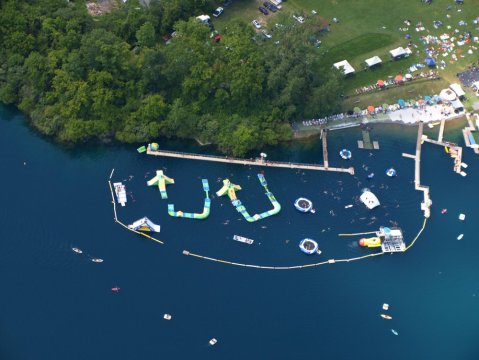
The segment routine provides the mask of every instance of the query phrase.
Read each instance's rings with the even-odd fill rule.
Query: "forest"
[[[88,14],[84,1],[46,0],[19,1],[0,0],[0,102],[13,104],[27,115],[32,126],[42,133],[62,142],[77,144],[89,141],[139,143],[166,137],[193,139],[216,145],[221,152],[242,157],[250,151],[292,139],[291,121],[326,116],[340,109],[342,82],[339,72],[323,65],[315,44],[322,35],[319,18],[300,25],[285,13],[276,17],[278,25],[270,27],[273,39],[260,37],[250,22],[232,22],[221,33],[221,38],[213,35],[209,27],[194,18],[201,13],[210,14],[217,4],[209,0],[172,0],[152,1],[148,9],[133,0],[122,3],[110,13],[93,17]]]

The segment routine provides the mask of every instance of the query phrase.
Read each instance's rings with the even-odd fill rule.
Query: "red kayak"
[[[120,287],[113,287],[111,290],[115,292],[116,292],[120,291]]]

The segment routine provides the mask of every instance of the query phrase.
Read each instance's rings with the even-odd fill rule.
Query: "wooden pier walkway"
[[[362,130],[362,134],[363,140],[358,140],[358,148],[361,149],[366,149],[373,150],[371,149],[377,150],[379,149],[379,145],[378,141],[371,141],[370,134],[369,130]]]
[[[445,127],[445,123],[446,119],[444,117],[441,121],[440,128],[438,136],[438,142],[442,142],[443,140],[444,131]]]
[[[325,168],[328,168],[329,166],[328,156],[327,139],[327,131],[326,129],[322,129],[321,132],[322,143],[323,157],[323,163]]]
[[[233,164],[244,165],[259,166],[295,169],[326,171],[348,173],[354,176],[354,167],[346,168],[341,168],[317,165],[313,164],[294,163],[273,161],[269,161],[260,158],[252,159],[243,159],[208,155],[204,155],[161,150],[154,151],[148,147],[146,152],[148,155],[169,157],[187,159],[209,161]]]
[[[430,207],[432,203],[429,192],[429,187],[427,186],[421,185],[420,169],[421,153],[421,149],[423,138],[423,124],[424,123],[420,122],[418,127],[418,131],[416,147],[416,154],[414,158],[415,160],[415,179],[414,181],[415,185],[415,189],[423,192],[423,201],[421,204],[421,208],[424,212],[424,217],[429,219],[430,215]]]

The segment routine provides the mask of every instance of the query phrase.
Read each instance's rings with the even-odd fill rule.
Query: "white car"
[[[253,26],[257,29],[260,29],[262,27],[260,23],[256,20],[253,20],[252,22]]]
[[[293,15],[293,18],[297,20],[298,22],[302,24],[302,22],[303,24],[305,20],[304,17],[300,16],[297,16]]]
[[[268,33],[266,29],[263,29],[262,32],[266,38],[271,39],[272,37],[273,36],[269,33]]]
[[[219,17],[224,11],[225,10],[221,7],[219,7],[213,12],[213,16],[215,17]]]

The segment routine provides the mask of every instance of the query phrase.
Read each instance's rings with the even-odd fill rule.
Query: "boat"
[[[74,247],[73,246],[72,250],[77,253],[80,254],[84,253],[83,252],[81,249]]]
[[[380,205],[380,203],[377,197],[368,189],[364,189],[362,195],[361,193],[360,200],[370,209],[372,209]]]
[[[316,212],[316,210],[314,208],[309,211],[313,214],[317,213]]]
[[[465,234],[460,234],[457,238],[457,240],[462,240],[462,239],[464,235]]]
[[[163,318],[166,320],[171,320],[172,318],[173,317],[169,314],[164,314]]]
[[[468,166],[468,164],[467,164],[463,162],[462,161],[460,165],[462,166],[460,167],[467,168]]]
[[[444,207],[441,211],[441,214],[446,214],[447,213],[447,209],[445,208]]]
[[[383,319],[390,320],[392,319],[392,317],[388,315],[384,314],[380,314],[380,315]]]
[[[344,159],[349,159],[353,156],[352,155],[351,151],[346,149],[342,149],[339,154],[340,154],[341,158]]]
[[[101,263],[105,260],[98,258],[92,258],[91,261],[97,263]]]
[[[319,249],[315,252],[319,255],[323,254],[321,253],[323,252]]]
[[[382,307],[383,310],[388,310],[389,308],[389,304],[385,303],[384,303]]]
[[[389,168],[388,170],[387,168],[386,175],[390,177],[395,177],[397,174],[396,170],[393,168]]]
[[[464,177],[468,174],[467,173],[463,171],[460,171],[460,175]]]
[[[372,179],[373,178],[375,174],[374,173],[370,173],[367,177],[368,179]]]
[[[299,246],[302,252],[303,252],[309,255],[317,252],[318,250],[318,243],[312,239],[306,238],[300,242]]]
[[[350,208],[354,206],[351,204],[347,205],[346,204],[345,208]]]
[[[120,182],[118,182],[113,184],[117,198],[118,203],[122,205],[120,206],[125,206],[125,205],[127,201],[126,189],[124,185]]]
[[[237,235],[234,235],[233,237],[233,241],[234,240],[244,243],[249,244],[253,244],[254,240],[241,236]]]
[[[213,338],[210,340],[209,339],[209,344],[213,346],[214,345],[217,343],[217,339]]]
[[[115,292],[117,292],[121,290],[120,287],[113,287],[111,290]]]
[[[465,220],[466,215],[461,213],[459,216],[459,220],[463,220],[461,221]]]
[[[396,335],[399,335],[397,331],[393,329],[391,329],[391,331],[394,335],[398,336]]]
[[[359,241],[359,245],[362,247],[380,247],[381,245],[381,239],[378,237],[372,237],[370,238],[361,238]]]
[[[295,208],[299,211],[305,213],[311,211],[312,209],[313,204],[312,203],[309,199],[301,197],[297,199],[296,200],[294,203]]]

